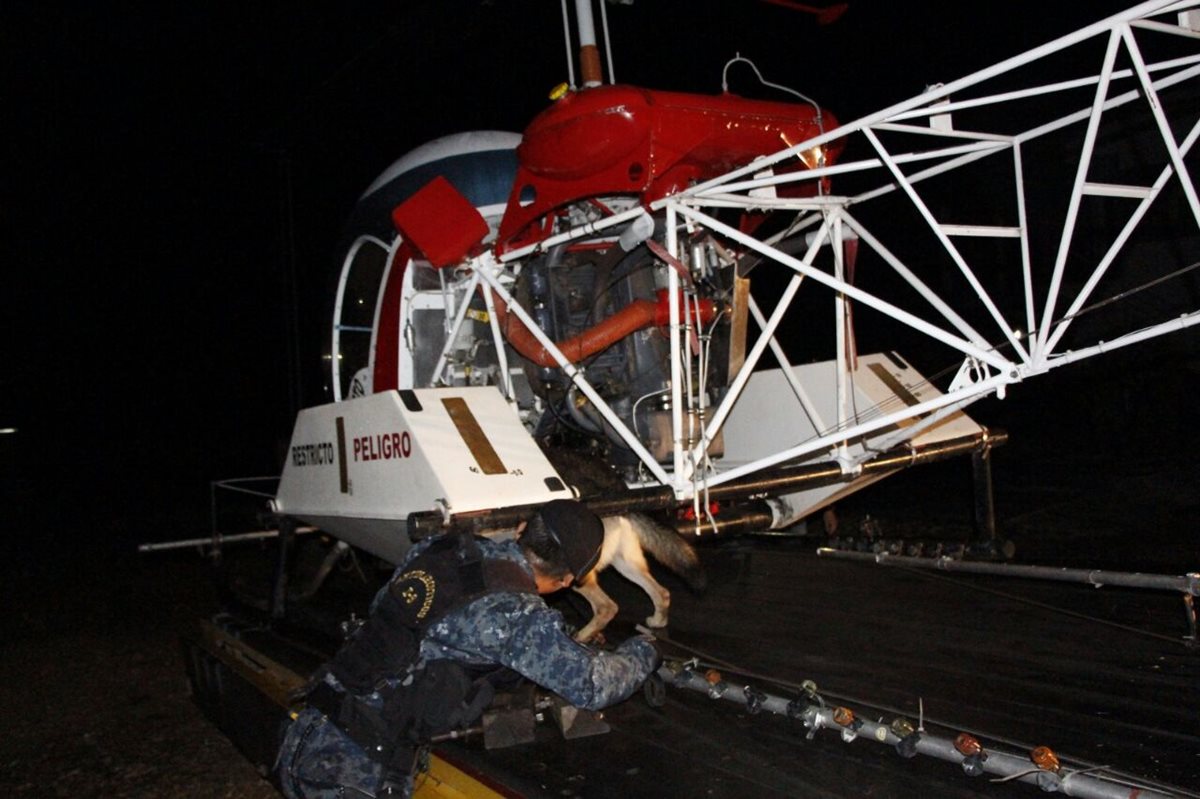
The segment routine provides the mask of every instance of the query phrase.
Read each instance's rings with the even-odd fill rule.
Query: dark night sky
[[[4,314],[8,332],[0,388],[0,425],[20,428],[0,443],[10,532],[67,542],[85,529],[107,531],[123,542],[192,535],[205,529],[209,479],[277,472],[295,406],[322,403],[319,354],[335,272],[334,244],[357,195],[395,158],[432,137],[472,128],[520,130],[566,73],[558,4],[544,0],[415,0],[386,2],[331,3],[16,4],[8,6],[0,37],[4,84]],[[722,64],[737,52],[754,59],[768,79],[796,87],[849,120],[1017,53],[1131,4],[1120,2],[855,2],[839,23],[819,28],[809,16],[754,0],[714,3],[638,0],[610,8],[618,79],[658,88],[717,92]]]

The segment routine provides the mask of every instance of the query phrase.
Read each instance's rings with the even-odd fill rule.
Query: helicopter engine
[[[441,386],[498,385],[510,391],[527,429],[547,452],[575,452],[590,464],[604,463],[626,481],[639,479],[639,460],[629,441],[576,385],[539,339],[539,333],[555,343],[573,367],[582,372],[620,422],[660,463],[670,460],[673,441],[671,405],[672,355],[668,336],[671,270],[682,287],[678,323],[687,328],[696,364],[687,387],[686,447],[698,443],[706,410],[718,401],[729,383],[733,320],[746,313],[733,296],[738,259],[708,235],[666,230],[663,215],[650,208],[654,199],[741,165],[782,140],[803,139],[836,122],[828,113],[806,106],[747,100],[727,94],[709,97],[609,86],[563,96],[520,135],[492,132],[461,133],[428,144],[396,162],[362,198],[351,222],[351,237],[339,287],[332,337],[332,387],[335,400],[393,389]],[[529,312],[531,327],[458,264],[487,247],[502,256],[500,274],[515,301]],[[595,234],[554,243],[557,231],[593,226]],[[720,435],[704,448],[709,458],[722,455]],[[459,243],[453,231],[478,230],[478,239]],[[665,251],[669,234],[678,236],[678,258]],[[746,214],[731,220],[749,230],[759,221]],[[837,147],[821,152],[822,163],[832,163]],[[436,194],[429,182],[436,177],[446,182]]]
[[[664,267],[645,242],[636,244],[628,251],[619,238],[606,249],[558,247],[526,264],[518,285],[518,298],[531,309],[540,329],[556,342],[588,341],[580,365],[603,398],[660,462],[670,455],[670,347],[661,329],[668,320]],[[537,349],[522,358],[524,377],[547,411],[539,417],[537,435],[573,448],[601,452],[605,460],[621,470],[632,468],[638,461],[619,436],[558,367]],[[707,275],[703,284],[697,284],[693,302],[697,312],[690,323],[701,328],[697,337],[708,357],[703,401],[695,397],[698,405],[709,407],[724,387],[730,326],[718,309],[728,307],[728,268]],[[635,230],[630,225],[622,235]]]

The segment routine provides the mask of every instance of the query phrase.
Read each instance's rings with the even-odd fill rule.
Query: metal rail
[[[280,477],[276,475],[221,479],[210,481],[210,535],[203,537],[161,542],[144,543],[139,545],[137,551],[143,553],[164,551],[180,549],[208,547],[217,552],[224,543],[241,543],[277,537],[279,533],[278,529],[253,530],[230,534],[222,533],[218,528],[220,491],[266,499],[273,499],[275,492],[267,492],[247,487],[248,484],[278,483]],[[319,528],[308,526],[294,527],[294,533],[305,534],[316,532]]]
[[[227,535],[219,534],[204,537],[171,541],[140,544],[137,551],[143,553],[198,547],[217,547],[229,543],[239,543],[278,537],[280,531],[276,529],[268,529]],[[317,532],[319,528],[308,526],[296,528],[294,532],[298,534],[305,534]]]
[[[880,454],[864,464],[856,475],[847,475],[837,462],[824,462],[768,470],[715,486],[707,492],[709,499],[720,501],[745,500],[768,494],[784,493],[845,482],[855,476],[892,473],[911,466],[945,460],[1002,445],[1008,441],[1007,432],[1000,430],[989,430],[981,436],[968,436],[922,446],[909,443]],[[412,513],[407,519],[408,534],[413,541],[452,530],[468,530],[476,532],[491,528],[512,527],[534,515],[540,506],[512,506],[484,511],[451,514],[448,520],[438,511]],[[650,512],[674,509],[678,504],[670,486],[638,488],[621,494],[580,498],[595,514],[603,516],[632,512]],[[717,527],[726,527],[728,531],[749,529],[757,522],[766,520],[765,511],[755,504],[745,514],[733,513],[725,526],[719,518]]]
[[[1104,570],[1063,568],[1027,565],[989,563],[957,560],[949,557],[927,558],[894,555],[887,553],[851,552],[821,547],[816,553],[820,556],[871,562],[903,568],[917,568],[1085,583],[1098,587],[1109,585],[1181,592],[1189,632],[1181,639],[1186,646],[1195,647],[1200,641],[1200,621],[1197,617],[1195,597],[1200,594],[1200,572],[1180,576],[1108,571]],[[1093,621],[1148,636],[1172,641],[1176,640],[1154,633],[1088,616],[1080,616]],[[1034,604],[1062,613],[1077,615],[1063,609],[1035,603],[1030,599],[994,592],[1026,603]]]
[[[1192,596],[1200,596],[1200,572],[1179,576],[1102,570],[964,561],[945,557],[931,558],[900,556],[884,553],[849,552],[830,548],[818,548],[818,556],[858,561],[869,561],[877,564],[982,574],[986,574],[1085,583],[1098,587],[1108,585],[1184,592]]]
[[[1073,769],[1061,763],[1049,748],[1038,747],[1025,756],[984,748],[977,739],[964,733],[953,739],[928,733],[900,717],[887,724],[860,717],[847,707],[827,706],[813,691],[811,701],[769,694],[750,686],[727,682],[719,672],[711,670],[702,673],[685,663],[674,662],[662,665],[656,675],[667,685],[697,691],[715,699],[722,699],[742,704],[751,715],[764,711],[801,721],[812,737],[820,729],[836,730],[847,743],[859,738],[892,747],[904,758],[921,754],[960,765],[969,776],[977,776],[985,773],[1037,786],[1044,791],[1091,799],[1127,799],[1133,795],[1143,799],[1166,799],[1175,795],[1147,786],[1105,777],[1099,769]]]

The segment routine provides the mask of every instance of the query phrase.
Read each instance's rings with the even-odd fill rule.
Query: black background
[[[19,432],[0,436],[0,640],[0,703],[14,720],[0,734],[0,785],[19,796],[269,796],[272,790],[193,707],[178,656],[178,632],[217,607],[212,570],[193,551],[138,556],[135,544],[206,535],[211,480],[278,473],[297,409],[326,401],[321,358],[338,265],[337,242],[358,196],[395,158],[437,136],[472,129],[522,130],[566,73],[559,4],[551,0],[348,0],[344,2],[36,3],[17,0],[0,15],[0,321],[0,425]],[[851,686],[861,670],[873,696],[963,699],[962,717],[982,723],[1035,705],[1000,701],[989,679],[1014,675],[1053,695],[1030,722],[1040,742],[1078,749],[1067,725],[1125,745],[1115,765],[1182,783],[1195,782],[1186,716],[1195,669],[1176,649],[1105,639],[1089,626],[1022,612],[982,594],[938,594],[909,574],[896,583],[811,558],[811,540],[754,542],[765,579],[747,578],[736,538],[703,553],[732,608],[708,617],[721,592],[701,601],[677,585],[673,617],[683,639],[713,624],[715,652],[742,635],[747,659],[783,674],[813,669]],[[1196,331],[1169,336],[1034,379],[973,407],[972,416],[1013,436],[995,459],[1000,528],[1026,562],[1178,573],[1196,570],[1196,428],[1190,416],[1200,381]],[[857,0],[834,26],[762,0],[636,0],[609,7],[617,80],[664,89],[718,93],[722,65],[737,52],[755,61],[767,79],[802,90],[848,122],[1125,8],[1126,0],[1078,3],[1019,0]],[[954,460],[888,478],[839,508],[850,531],[858,513],[881,514],[889,537],[958,536],[970,526],[970,464]],[[880,796],[938,792],[927,776],[857,757],[834,739],[819,758],[795,758],[790,739],[780,764],[880,786]],[[1182,624],[1176,599],[1079,588],[1063,605],[1177,637]],[[771,611],[747,634],[743,602],[748,589],[765,594]],[[619,599],[626,622],[641,617],[644,597],[627,583]],[[1137,731],[1167,730],[1168,758],[1126,723],[1133,705]],[[733,71],[732,90],[763,97],[746,71]],[[709,727],[689,724],[659,738],[686,742]],[[713,764],[739,752],[725,728]],[[1192,309],[1200,292],[1193,272],[1179,293]],[[764,728],[755,726],[749,756],[757,759]],[[1037,597],[1052,589],[1027,583],[1014,590]],[[1004,786],[968,787],[991,795]]]
[[[278,472],[296,409],[326,401],[320,355],[336,273],[335,244],[358,194],[396,157],[433,137],[469,129],[519,130],[547,103],[546,92],[567,76],[559,6],[548,0],[362,2],[333,3],[9,4],[1,27],[5,188],[3,199],[5,357],[0,373],[0,424],[19,431],[0,438],[4,467],[4,527],[12,544],[81,551],[205,533],[209,480]],[[722,64],[737,52],[754,60],[767,78],[811,95],[847,121],[1037,45],[1126,6],[1120,2],[856,2],[836,25],[819,27],[811,16],[757,0],[706,3],[639,0],[609,8],[617,80],[666,89],[719,92]],[[1069,385],[1050,377],[993,409],[996,414],[1055,415]],[[1151,391],[1131,406],[1141,415],[1175,394]],[[734,91],[750,76],[734,72]]]

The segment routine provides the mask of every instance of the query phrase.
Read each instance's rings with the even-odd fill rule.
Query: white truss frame
[[[666,214],[668,250],[679,259],[678,231],[702,229],[757,254],[792,274],[787,287],[767,314],[752,301],[750,311],[760,331],[719,406],[706,410],[703,434],[688,447],[689,386],[697,379],[691,304],[675,269],[669,269],[673,457],[669,468],[657,462],[575,366],[569,362],[507,290],[523,258],[563,242],[594,235],[646,212],[638,207],[497,258],[489,252],[470,262],[471,280],[486,284],[489,311],[493,292],[502,298],[642,461],[648,482],[671,486],[680,500],[693,499],[707,489],[785,462],[832,456],[851,474],[880,449],[851,454],[845,443],[908,420],[920,420],[882,439],[887,447],[901,445],[949,414],[1025,378],[1111,350],[1195,325],[1200,319],[1200,309],[1072,351],[1059,351],[1065,334],[1145,215],[1170,185],[1180,186],[1192,224],[1184,234],[1200,231],[1200,203],[1185,159],[1200,135],[1200,121],[1177,140],[1159,93],[1186,82],[1200,90],[1200,34],[1183,23],[1200,23],[1200,1],[1152,0],[996,65],[755,161],[750,165],[651,204],[649,211]],[[768,347],[784,367],[788,363],[776,334],[801,285],[815,283],[832,291],[837,308],[838,420],[819,424],[812,404],[785,367],[800,406],[825,433],[751,462],[723,469],[705,455]],[[849,413],[847,397],[852,388],[852,357],[844,332],[851,303],[869,308],[950,348],[963,360],[957,374],[941,396],[912,406],[866,416]],[[1035,286],[1025,187],[1022,149],[1036,139],[1079,124],[1085,132],[1047,286]],[[908,200],[955,266],[991,325],[979,330],[888,247],[884,235],[869,228],[857,210],[889,195]],[[1016,179],[1012,186],[987,186],[989,192],[1008,192],[1017,223],[1012,226],[944,224],[919,191],[920,185],[986,159],[1008,156]],[[1145,103],[1162,141],[1165,157],[1151,185],[1113,185],[1088,180],[1104,115],[1134,103]],[[1074,298],[1061,296],[1081,205],[1086,197],[1126,198],[1134,205],[1128,219]],[[1004,315],[954,241],[968,237],[1014,239],[1020,248],[1024,306],[1020,324]],[[924,317],[853,285],[843,274],[842,247],[831,246],[834,264],[829,272],[815,263],[823,247],[853,236],[881,257],[933,310]],[[806,252],[799,258],[717,220],[716,209],[774,210],[797,215],[793,229],[816,228]],[[1057,103],[1060,110],[1024,130],[955,130],[948,124],[955,114],[1005,108],[1033,98]],[[999,79],[1023,78],[1056,54],[1100,40],[1107,44],[1094,73],[1065,79],[1034,76],[1025,88],[993,87]],[[857,138],[868,144],[873,156],[812,169],[768,173],[807,152]],[[871,186],[851,196],[814,196],[798,199],[773,196],[778,186],[852,177]],[[1193,46],[1195,51],[1157,61],[1148,59],[1144,38]],[[921,139],[927,147],[898,151],[888,146],[891,138]],[[1066,95],[1091,90],[1090,103],[1071,106]],[[460,311],[449,335],[453,339],[463,316]],[[1130,67],[1116,69],[1119,56]]]

